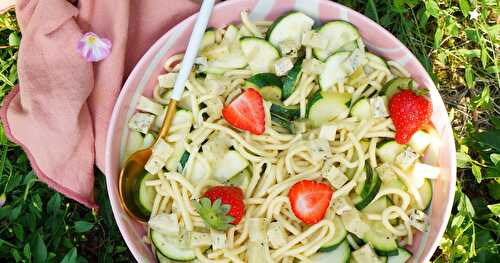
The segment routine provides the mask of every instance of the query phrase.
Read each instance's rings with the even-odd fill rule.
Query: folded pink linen
[[[96,208],[93,191],[94,177],[93,171],[95,163],[103,171],[105,139],[107,128],[114,104],[124,81],[136,63],[152,43],[181,20],[197,11],[198,5],[190,0],[81,0],[75,5],[65,0],[17,0],[16,13],[23,37],[20,46],[18,62],[19,84],[5,98],[0,113],[5,132],[9,139],[18,144],[25,150],[35,172],[41,180],[58,191],[90,208]],[[87,61],[76,51],[77,43],[84,33],[90,31],[112,41],[112,49],[110,55],[102,61],[93,63]]]

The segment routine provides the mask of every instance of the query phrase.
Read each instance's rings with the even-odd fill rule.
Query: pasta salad
[[[146,242],[150,243],[159,261],[230,262],[406,262],[412,254],[404,247],[413,243],[415,231],[428,231],[429,219],[425,212],[432,199],[432,180],[439,176],[440,168],[422,161],[427,148],[437,137],[430,121],[433,105],[403,67],[367,51],[358,30],[346,21],[330,21],[318,26],[313,19],[300,12],[290,12],[273,21],[251,21],[244,10],[241,14],[241,23],[206,31],[200,50],[168,135],[153,146],[153,153],[146,165],[135,198],[144,213],[150,215]],[[183,54],[177,54],[167,60],[151,98],[142,96],[128,124],[130,130],[126,150],[127,155],[153,144],[162,123]]]

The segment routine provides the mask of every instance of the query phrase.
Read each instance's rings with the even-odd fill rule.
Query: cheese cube
[[[341,65],[344,70],[347,74],[348,75],[352,74],[357,68],[367,63],[367,59],[365,55],[364,51],[363,51],[359,49],[355,49],[347,58]]]
[[[375,169],[377,172],[382,181],[388,183],[392,181],[397,179],[397,175],[396,174],[392,169],[388,163],[382,163],[384,164],[380,165]]]
[[[144,96],[141,96],[140,98],[137,106],[136,109],[143,112],[151,113],[157,116],[161,115],[163,111],[163,106],[160,104],[155,102],[148,98]]]
[[[293,67],[293,63],[290,57],[287,57],[285,56],[276,61],[275,66],[274,64],[274,69],[277,76],[283,76],[287,74],[289,70],[291,70]]]
[[[164,159],[160,157],[155,155],[152,155],[148,160],[146,164],[145,165],[144,169],[148,172],[152,174],[158,174],[165,165],[165,160],[162,160]]]
[[[213,250],[217,250],[226,248],[227,244],[226,243],[226,233],[222,231],[218,231],[216,230],[210,229],[210,235],[212,247]]]
[[[348,231],[354,234],[360,238],[363,238],[365,233],[369,231],[369,226],[362,220],[360,216],[360,212],[354,209],[351,209],[351,210],[344,212],[341,216],[342,221],[347,231]]]
[[[286,232],[280,224],[281,223],[275,222],[273,222],[269,224],[269,226],[267,232],[268,239],[270,243],[270,245],[273,249],[277,249],[281,247],[286,245],[288,241],[287,240],[287,236]]]
[[[302,68],[303,72],[312,74],[316,74],[318,75],[322,73],[324,69],[324,63],[314,58],[310,58],[308,59],[304,59],[302,64]]]
[[[155,136],[153,134],[149,133],[147,133],[144,137],[143,143],[141,148],[145,149],[146,148],[150,147],[154,142],[155,140]]]
[[[173,152],[173,149],[164,139],[160,138],[157,143],[153,146],[152,153],[153,156],[157,156],[160,159],[166,162],[170,156]]]
[[[201,57],[196,57],[194,61],[194,64],[202,65],[204,66],[208,66],[208,59],[206,57],[200,56]]]
[[[423,154],[431,142],[432,138],[430,134],[424,131],[420,130],[413,134],[408,144],[411,146],[416,153]]]
[[[369,244],[365,244],[365,245],[358,249],[352,252],[352,255],[356,262],[369,263],[381,263],[381,262],[376,254]]]
[[[168,74],[163,74],[158,76],[158,78],[159,86],[163,88],[170,88],[174,87],[175,83],[178,73],[166,73]]]
[[[423,186],[425,182],[425,178],[434,179],[435,179],[439,176],[440,172],[440,168],[425,164],[423,164],[417,161],[413,167],[411,171],[411,175],[410,177],[412,185],[413,185],[417,188],[419,188]]]
[[[377,96],[369,99],[370,109],[371,109],[372,117],[376,118],[383,117],[387,117],[390,115],[389,114],[385,105],[385,101],[384,97],[386,96]]]
[[[323,139],[317,139],[309,141],[309,146],[311,150],[311,154],[313,159],[319,161],[331,157],[332,155],[331,151],[330,146],[327,140]]]
[[[411,209],[410,212],[409,217],[410,221],[410,225],[422,232],[427,232],[429,228],[430,224],[430,220],[428,216],[422,211],[415,209]]]
[[[143,113],[137,112],[131,118],[128,123],[128,127],[131,129],[144,134],[148,133],[149,130],[154,121],[155,117],[155,115],[147,113]]]
[[[348,211],[349,211],[354,208],[353,207],[345,197],[341,197],[337,198],[334,198],[332,203],[332,207],[337,215],[341,215]]]
[[[302,36],[302,45],[307,46],[313,48],[324,49],[327,47],[328,43],[328,39],[324,37],[323,37],[318,33],[314,31],[306,31]]]
[[[441,171],[440,167],[437,167],[430,165],[418,162],[416,162],[413,168],[411,175],[412,177],[416,176],[423,177],[431,179],[437,179],[441,172]]]
[[[328,125],[322,125],[320,129],[320,131],[319,138],[324,139],[330,141],[334,141],[336,136],[336,133],[338,128],[336,125],[332,124]]]
[[[269,223],[267,219],[265,218],[249,218],[247,224],[248,222],[249,234],[249,240],[255,242],[268,242],[267,235],[267,230]]]
[[[282,55],[284,56],[297,57],[298,51],[300,47],[300,43],[297,42],[292,39],[287,39],[283,41],[281,41],[278,45],[278,46]]]
[[[148,223],[149,227],[161,233],[166,235],[170,235],[174,236],[178,234],[180,229],[178,220],[176,214],[172,214],[162,213],[150,218],[150,219]]]
[[[323,177],[327,179],[334,188],[338,189],[342,187],[349,179],[343,174],[341,170],[336,167],[333,164],[326,167],[323,170]]]
[[[409,148],[406,148],[405,150],[396,156],[396,160],[395,161],[396,163],[401,169],[406,170],[413,165],[414,162],[418,159],[418,155]]]
[[[210,234],[206,233],[198,232],[191,232],[190,243],[190,247],[207,247],[211,245],[212,244],[212,240]]]

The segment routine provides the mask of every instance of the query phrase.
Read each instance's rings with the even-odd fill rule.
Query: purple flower
[[[5,205],[6,199],[6,195],[4,192],[1,196],[0,194],[0,208],[3,207],[4,203]]]
[[[112,44],[109,39],[99,37],[98,35],[92,32],[86,32],[79,41],[77,47],[78,52],[89,62],[96,62],[101,60],[107,57],[110,53]]]

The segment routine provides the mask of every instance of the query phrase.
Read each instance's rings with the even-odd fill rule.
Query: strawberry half
[[[413,134],[429,123],[432,112],[432,103],[426,97],[418,95],[414,92],[410,90],[402,90],[394,95],[389,102],[389,108],[390,116],[394,124],[396,131],[396,141],[400,144],[407,144],[410,140]]]
[[[245,130],[257,135],[261,135],[265,130],[265,116],[263,103],[263,99],[259,92],[250,87],[223,109],[222,114],[225,120],[234,127]]]
[[[328,208],[333,194],[333,190],[329,185],[310,180],[303,180],[294,184],[290,189],[288,195],[293,213],[306,224],[314,224],[323,219]]]
[[[203,195],[199,202],[195,202],[194,205],[200,216],[208,226],[214,229],[224,231],[234,225],[237,225],[241,220],[245,213],[244,196],[242,189],[234,186],[216,186],[208,189]]]

